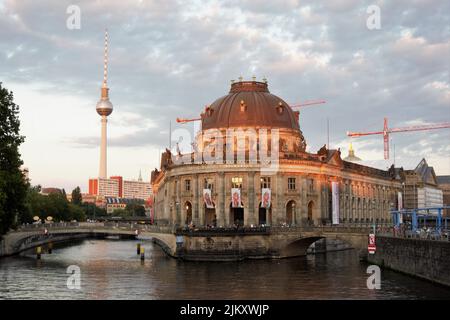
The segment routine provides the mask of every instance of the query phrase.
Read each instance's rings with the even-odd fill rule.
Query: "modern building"
[[[137,181],[125,180],[120,176],[113,176],[108,179],[100,179],[102,178],[94,179],[89,179],[89,194],[92,195],[107,197],[125,198],[128,199],[139,199],[146,200],[152,196],[152,192],[151,183],[142,181],[142,179]]]
[[[89,193],[90,195],[94,195],[106,197],[119,197],[119,181],[116,179],[107,179],[101,178],[95,179],[89,179]]]
[[[111,176],[110,179],[113,180],[117,180],[118,186],[118,197],[123,197],[123,180],[122,176]]]
[[[123,184],[123,197],[125,198],[129,198],[133,199],[133,198],[146,200],[150,198],[151,198],[152,194],[151,182],[143,182],[141,173],[140,171],[138,181],[124,181]]]
[[[159,224],[184,225],[193,223],[198,226],[215,225],[219,226],[246,225],[287,225],[357,223],[383,223],[391,221],[390,209],[397,207],[398,192],[402,190],[401,182],[392,171],[386,171],[343,160],[339,150],[328,149],[324,146],[314,153],[306,152],[306,141],[299,125],[299,113],[294,111],[283,99],[269,92],[267,81],[240,81],[232,83],[228,94],[216,100],[201,113],[201,129],[197,135],[191,152],[174,154],[168,149],[162,154],[160,168],[152,172],[151,179],[154,196],[154,219]]]
[[[442,190],[443,194],[443,204],[446,206],[450,206],[450,175],[444,175],[440,176],[436,176],[439,188]],[[450,209],[446,209],[445,208],[444,213],[447,217],[450,217]]]
[[[443,206],[443,192],[438,183],[438,181],[433,167],[429,166],[425,159],[422,159],[414,170],[400,170],[399,172],[402,183],[403,193],[403,203],[405,209],[421,208],[438,207]]]

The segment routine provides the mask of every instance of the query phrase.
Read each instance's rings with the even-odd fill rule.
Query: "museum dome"
[[[284,128],[288,129],[299,130],[298,117],[299,113],[293,110],[284,100],[269,92],[267,82],[249,81],[240,81],[238,82],[232,82],[229,94],[218,99],[205,109],[201,116],[203,130],[216,128],[245,127]]]

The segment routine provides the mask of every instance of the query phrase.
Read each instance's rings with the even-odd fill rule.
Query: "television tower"
[[[97,104],[96,109],[97,113],[101,116],[101,134],[100,157],[99,178],[107,178],[107,117],[111,114],[113,110],[113,106],[109,99],[109,95],[108,93],[109,89],[107,85],[108,49],[108,31],[105,30],[104,66],[103,79],[103,83],[101,89],[101,98]]]

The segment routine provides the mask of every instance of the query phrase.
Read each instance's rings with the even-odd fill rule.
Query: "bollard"
[[[53,244],[50,242],[48,245],[48,253],[51,254],[52,254]]]
[[[41,246],[37,246],[39,247],[36,247],[36,257],[37,259],[41,259],[41,253],[42,249]]]
[[[137,254],[138,256],[141,252],[141,245],[139,242],[136,247],[137,247]]]
[[[140,257],[141,261],[144,261],[145,259],[144,247],[142,245],[140,248]]]

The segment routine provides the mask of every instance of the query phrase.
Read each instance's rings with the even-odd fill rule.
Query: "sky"
[[[272,93],[293,104],[315,99],[325,99],[326,104],[302,108],[300,116],[300,124],[310,152],[316,152],[327,140],[327,119],[329,119],[330,147],[341,148],[344,158],[351,143],[364,164],[384,169],[392,165],[395,144],[395,165],[412,170],[424,157],[439,175],[450,174],[450,129],[391,134],[391,160],[383,160],[383,139],[380,135],[349,139],[345,132],[382,130],[384,117],[388,118],[390,128],[450,121],[450,2],[433,0],[361,1],[238,0],[224,1],[130,1],[0,0],[0,82],[14,93],[15,102],[20,106],[21,133],[27,138],[20,150],[33,185],[64,188],[69,191],[78,185],[86,193],[88,178],[98,176],[99,163],[100,119],[95,110],[102,82],[104,30],[108,29],[110,41],[108,82],[114,110],[108,120],[108,175],[121,175],[128,179],[137,179],[141,169],[144,180],[149,180],[150,171],[158,166],[159,154],[169,143],[169,122],[174,130],[182,126],[175,123],[176,117],[197,117],[204,107],[228,92],[231,79],[267,78]],[[380,27],[369,29],[366,22],[373,12],[366,9],[375,4],[380,10]],[[70,28],[74,12],[67,9],[74,4],[80,9],[79,28]],[[182,127],[194,131],[193,124]]]

